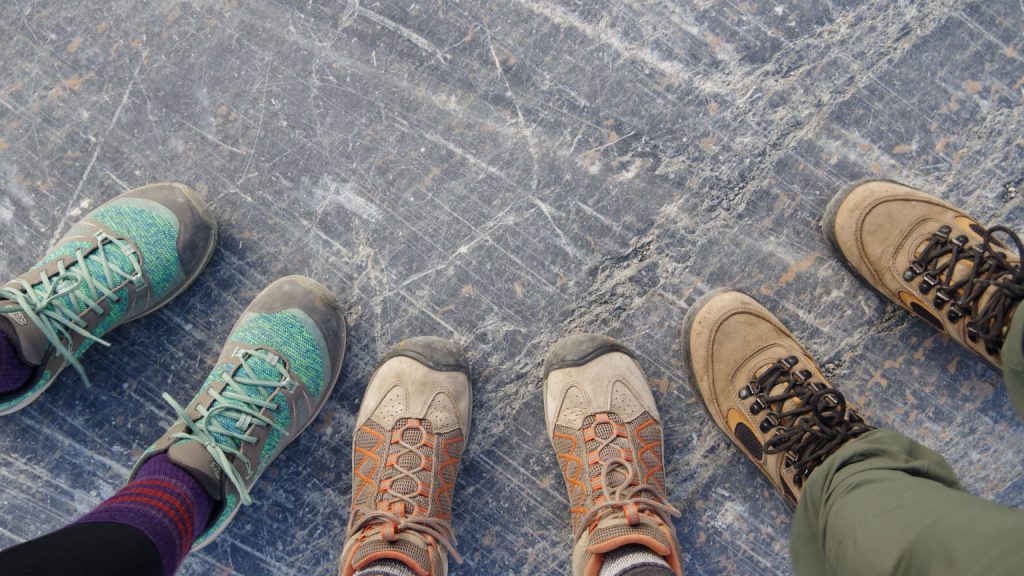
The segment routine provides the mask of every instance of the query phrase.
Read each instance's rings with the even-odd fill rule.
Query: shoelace
[[[132,282],[135,287],[141,289],[145,284],[139,255],[133,246],[126,242],[112,237],[102,231],[95,234],[96,246],[87,256],[81,248],[74,253],[76,261],[68,269],[62,260],[57,262],[57,272],[50,276],[40,271],[40,281],[35,285],[19,278],[13,282],[21,288],[6,287],[0,289],[0,300],[9,300],[15,305],[0,307],[0,314],[22,312],[40,331],[49,343],[76,371],[88,386],[89,380],[73,349],[73,335],[78,334],[101,345],[110,346],[108,342],[89,332],[87,322],[81,318],[83,306],[101,316],[106,312],[99,303],[105,298],[117,303],[123,297],[114,292],[126,282]],[[131,264],[132,270],[124,270],[108,260],[105,249],[106,245],[113,245],[125,255]],[[98,263],[102,269],[102,278],[95,278],[86,263]],[[59,299],[65,296],[69,298],[71,307],[64,305]],[[36,291],[36,285],[44,287],[41,293]]]
[[[424,536],[429,536],[448,551],[457,562],[461,564],[463,560],[456,550],[457,541],[449,522],[435,518],[416,516],[403,517],[391,512],[376,510],[368,513],[353,526],[353,533],[358,533],[377,524],[382,524],[382,536],[385,541],[394,541],[398,533],[405,532],[412,532]],[[386,529],[389,525],[392,529]]]
[[[971,246],[965,234],[950,239],[951,226],[942,226],[933,235],[924,249],[904,273],[904,279],[910,282],[921,276],[920,292],[925,296],[934,290],[934,305],[939,311],[949,305],[947,316],[954,323],[966,317],[970,318],[967,328],[968,338],[972,341],[983,340],[988,354],[999,354],[1003,344],[1004,333],[1012,313],[1024,298],[1024,271],[1019,264],[1010,263],[1005,253],[994,248],[1003,246],[993,237],[998,233],[1005,233],[1016,247],[1019,255],[1024,254],[1024,246],[1016,233],[1001,225],[984,231],[982,244]],[[970,271],[965,277],[954,281],[954,274],[959,263],[969,264]],[[998,288],[983,308],[979,308],[981,297],[992,287]]]
[[[814,469],[846,442],[872,430],[855,410],[848,409],[844,396],[838,391],[818,382],[811,381],[812,373],[807,370],[793,371],[799,361],[794,355],[775,362],[771,367],[740,391],[739,397],[744,400],[756,398],[749,411],[755,415],[768,410],[760,426],[761,431],[766,434],[774,429],[779,431],[764,445],[765,454],[785,454],[787,467],[795,470],[794,482],[799,487]],[[796,400],[788,410],[783,409],[789,400]],[[770,394],[778,387],[783,387],[777,395]]]
[[[225,385],[222,391],[208,390],[214,400],[209,409],[199,405],[200,418],[193,420],[189,417],[188,412],[166,392],[162,396],[188,428],[188,432],[173,434],[175,439],[196,441],[203,445],[226,476],[238,491],[242,503],[246,505],[253,503],[246,482],[232,463],[229,457],[234,456],[244,464],[247,477],[253,475],[253,464],[242,452],[243,445],[258,442],[256,437],[225,428],[215,416],[220,416],[234,421],[237,430],[247,431],[253,425],[261,427],[269,426],[277,430],[284,436],[290,435],[287,430],[275,422],[272,415],[264,415],[260,412],[265,408],[272,413],[278,410],[279,404],[265,400],[277,389],[294,387],[295,383],[290,377],[282,359],[272,352],[262,349],[250,350],[236,349],[232,355],[240,361],[232,370],[224,372],[221,377]],[[251,363],[255,359],[268,363],[278,371],[280,379],[271,381],[259,378]],[[259,398],[247,394],[243,386],[253,386],[267,391],[266,397]]]
[[[647,512],[653,513],[667,526],[672,526],[671,517],[681,517],[681,512],[665,500],[658,487],[652,484],[638,482],[639,476],[633,463],[621,457],[613,457],[602,462],[601,477],[601,488],[606,501],[594,506],[582,519],[575,529],[574,540],[578,541],[581,536],[596,521],[611,512],[620,509],[632,526],[638,524],[642,513]],[[619,436],[615,432],[603,440],[594,451],[599,455],[607,447],[612,446]],[[611,472],[618,467],[624,470],[623,480],[612,489],[609,482]],[[649,496],[642,495],[646,492]]]
[[[421,447],[434,445],[421,440],[420,446],[409,444],[399,433],[397,443],[406,451],[396,454],[389,464],[399,475],[391,478],[384,494],[397,501],[399,512],[380,510],[362,511],[365,515],[353,526],[352,533],[358,533],[366,529],[380,525],[382,538],[388,542],[394,542],[400,532],[411,532],[422,536],[429,536],[441,546],[460,564],[464,561],[456,549],[457,543],[451,523],[446,520],[419,515],[414,512],[407,516],[406,507],[414,511],[418,508],[413,496],[419,493],[404,494],[394,489],[395,479],[401,477],[407,478],[419,486],[419,480],[416,475],[417,470],[408,470],[401,465],[402,456],[406,453],[410,453],[417,457],[418,461],[422,462],[430,459],[421,451]]]

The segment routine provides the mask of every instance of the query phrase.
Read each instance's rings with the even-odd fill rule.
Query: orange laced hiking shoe
[[[855,410],[848,407],[842,394],[831,387],[812,357],[780,321],[750,296],[736,291],[719,290],[706,295],[691,308],[683,323],[682,346],[691,386],[714,422],[761,471],[791,508],[796,508],[804,482],[818,465],[847,442],[871,430]]]
[[[544,388],[547,429],[567,485],[574,536],[572,576],[598,576],[606,555],[628,545],[642,545],[664,559],[676,576],[682,576],[682,562],[671,516],[681,515],[666,499],[662,428],[659,414],[645,376],[627,348],[606,335],[580,334],[563,339],[554,346],[546,359]]]
[[[357,420],[353,446],[352,507],[347,537],[341,556],[340,576],[350,576],[375,562],[386,560],[400,562],[419,576],[446,576],[448,572],[448,552],[461,562],[454,548],[455,540],[451,525],[452,500],[463,451],[470,429],[472,399],[468,363],[457,345],[439,338],[419,337],[405,340],[386,354],[367,387]]]

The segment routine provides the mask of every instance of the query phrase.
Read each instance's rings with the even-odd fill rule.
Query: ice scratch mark
[[[562,248],[570,255],[576,257],[576,252],[571,243],[553,219],[551,213],[555,209],[533,196],[532,201],[543,213],[561,240]]]
[[[355,4],[359,14],[365,17],[371,21],[405,38],[425,51],[433,55],[442,63],[447,63],[448,56],[445,53],[424,37],[409,29],[377,13],[359,6],[357,1]]]
[[[351,23],[356,17],[359,11],[360,0],[349,0],[345,9],[339,17],[339,24],[341,29],[343,29],[350,25]]]
[[[491,41],[489,31],[488,32],[488,44],[490,51],[496,70],[506,86],[507,94],[515,107],[519,123],[522,127],[526,127],[525,121],[521,110],[515,97],[510,84],[505,74],[500,60]]]
[[[617,232],[621,231],[620,225],[612,221],[602,214],[598,212],[585,203],[576,200],[576,205],[589,214]]]
[[[1020,61],[1024,60],[1015,51],[1012,46],[1008,45],[1002,41],[990,31],[974,20],[965,14],[961,13],[956,15],[965,23],[976,30],[987,39],[1001,48],[1004,55],[1015,60]],[[1022,0],[1022,4],[1024,4],[1024,0]]]
[[[143,57],[136,68],[133,75],[111,120],[102,135],[98,138],[91,157],[71,197],[64,217],[55,229],[54,235],[51,239],[50,245],[55,244],[61,235],[68,218],[78,213],[70,209],[77,203],[80,194],[91,173],[102,148],[107,135],[113,130],[136,84],[142,63],[146,59]],[[88,204],[83,203],[83,207]]]
[[[263,76],[263,80],[261,84],[262,93],[256,130],[254,141],[250,149],[251,151],[248,157],[240,178],[236,183],[236,185],[240,184],[248,178],[250,168],[252,167],[253,159],[262,134],[264,114],[266,107],[267,86],[268,86],[270,70],[272,61],[268,58]]]
[[[534,139],[532,130],[526,123],[521,109],[502,66],[501,62],[494,47],[489,29],[485,28],[487,35],[488,46],[498,74],[506,86],[507,95],[513,104],[516,112],[519,125],[522,130],[527,145],[527,149],[531,156],[533,161],[532,172],[532,185],[531,190],[537,191],[539,184],[539,174],[540,162],[536,144]]]
[[[603,150],[608,147],[612,146],[625,139],[631,137],[636,134],[636,131],[633,131],[626,135],[618,137],[611,141],[604,144],[591,149],[586,153],[594,153]]]
[[[247,153],[239,149],[225,143],[214,136],[202,130],[196,126],[184,120],[182,122],[187,126],[206,138],[219,145],[231,151],[241,155],[246,155]]]
[[[441,145],[457,155],[465,159],[474,166],[481,169],[494,176],[498,177],[507,183],[513,182],[502,172],[488,164],[466,150],[443,138],[434,134],[427,132],[423,132],[424,137],[431,142]]]
[[[622,39],[621,36],[603,22],[598,24],[591,24],[559,7],[527,0],[515,0],[520,4],[532,11],[547,18],[556,24],[577,29],[589,39],[609,46],[624,57],[637,60],[650,67],[656,69],[678,85],[684,84],[692,80],[691,76],[680,63],[663,59],[650,49],[636,46]]]
[[[379,207],[357,194],[356,186],[350,182],[336,183],[325,176],[312,191],[313,198],[319,201],[318,214],[331,207],[340,206],[362,218],[374,223],[379,222],[382,218],[382,212]]]
[[[14,212],[13,207],[10,201],[6,196],[0,202],[0,221],[8,225],[12,220]]]
[[[119,186],[121,187],[123,191],[127,191],[131,188],[125,183],[108,170],[104,170],[104,173]]]

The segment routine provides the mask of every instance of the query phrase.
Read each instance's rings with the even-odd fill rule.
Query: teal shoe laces
[[[201,405],[197,407],[200,417],[194,421],[185,409],[166,393],[162,395],[190,431],[173,434],[175,439],[196,441],[203,445],[239,493],[242,503],[246,505],[253,503],[245,480],[253,475],[253,463],[242,452],[243,444],[255,444],[259,439],[244,432],[253,426],[272,427],[285,436],[289,435],[288,431],[273,420],[273,413],[278,411],[280,405],[267,399],[278,389],[293,390],[298,383],[291,379],[283,360],[275,354],[265,349],[248,350],[236,349],[232,356],[240,360],[232,370],[223,372],[220,380],[226,384],[220,392],[212,389],[207,390],[214,399],[209,408]],[[275,369],[280,378],[276,380],[269,380],[258,376],[257,367],[251,363],[255,360],[265,362]],[[232,455],[244,464],[247,476],[242,476],[229,459]],[[250,390],[261,396],[252,396]],[[263,409],[268,411],[267,415],[262,414]],[[225,421],[232,426],[225,426]]]
[[[106,346],[111,344],[88,331],[88,324],[81,316],[88,309],[99,315],[107,313],[99,303],[104,299],[118,303],[122,297],[116,293],[129,281],[139,289],[145,286],[140,257],[135,248],[127,242],[112,237],[100,231],[95,236],[97,245],[86,254],[81,248],[75,251],[75,261],[67,268],[62,260],[57,261],[57,272],[49,276],[45,271],[40,272],[40,283],[33,284],[19,278],[12,282],[21,289],[10,286],[0,289],[0,300],[8,300],[15,305],[0,307],[0,314],[22,312],[40,331],[54,350],[70,364],[88,385],[89,381],[84,369],[75,356],[73,337],[76,333],[87,339]],[[132,270],[127,270],[109,260],[106,251],[107,246],[113,246],[126,256]],[[98,265],[102,274],[95,275],[87,264]],[[67,302],[61,301],[62,297],[67,297]]]

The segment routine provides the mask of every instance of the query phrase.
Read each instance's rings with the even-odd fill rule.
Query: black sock
[[[6,334],[0,331],[0,394],[14,391],[27,384],[36,368],[21,360],[20,356]]]
[[[0,552],[0,572],[6,576],[162,576],[161,560],[156,547],[145,534],[128,526],[112,523],[77,524]]]

